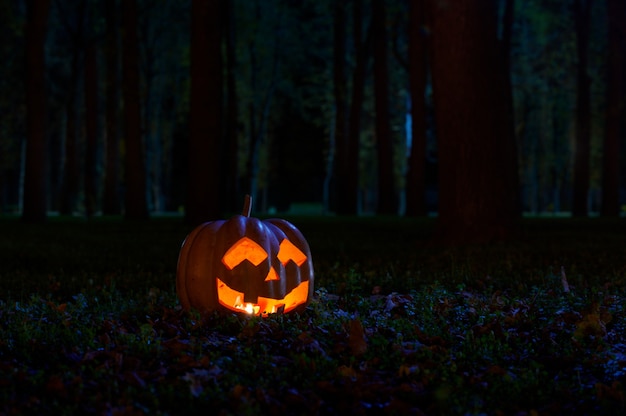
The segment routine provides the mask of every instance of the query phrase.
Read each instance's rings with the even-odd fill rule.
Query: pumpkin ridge
[[[177,265],[176,288],[178,294],[182,305],[185,309],[189,308],[190,304],[187,288],[187,281],[186,277],[187,269],[187,265],[194,242],[205,228],[211,224],[209,223],[204,223],[194,229],[183,241],[179,255]]]

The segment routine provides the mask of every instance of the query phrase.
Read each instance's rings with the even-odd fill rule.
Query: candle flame
[[[250,303],[246,303],[244,306],[244,311],[245,309],[246,313],[250,314],[254,313],[254,306]]]
[[[243,303],[241,302],[241,298],[238,296],[235,301],[233,305],[233,307],[239,310],[245,311],[248,314],[253,315],[258,315],[260,311],[260,306],[252,304],[253,303]]]

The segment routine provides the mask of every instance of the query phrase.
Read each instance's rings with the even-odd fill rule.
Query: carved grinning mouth
[[[288,293],[281,299],[275,299],[263,297],[258,297],[257,303],[243,303],[244,293],[233,289],[220,279],[216,277],[217,285],[217,296],[220,304],[225,307],[236,312],[240,312],[244,311],[247,313],[257,315],[264,315],[272,313],[282,312],[287,313],[305,302],[308,297],[309,281],[303,281]]]
[[[256,315],[264,315],[272,313],[287,313],[308,300],[309,281],[304,281],[288,293],[281,299],[258,297],[256,303],[244,302],[244,293],[229,287],[222,279],[217,278],[217,294],[220,305],[236,312],[244,312]],[[267,259],[268,255],[264,248],[248,237],[244,236],[232,245],[222,258],[222,262],[228,270],[232,270],[240,264],[245,261],[257,266]],[[307,259],[307,256],[287,238],[280,243],[277,257],[284,266],[293,261],[299,268]],[[274,268],[270,267],[268,274],[265,278],[266,282],[280,279]]]

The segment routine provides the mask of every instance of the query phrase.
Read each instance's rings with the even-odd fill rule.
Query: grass
[[[80,219],[54,218],[40,226],[22,224],[14,218],[0,218],[0,413],[72,414],[87,413],[183,414],[209,408],[218,414],[331,414],[349,412],[364,414],[609,414],[625,411],[626,353],[626,246],[624,221],[597,219],[524,219],[520,240],[511,243],[450,248],[431,245],[432,219],[293,217],[293,221],[309,240],[316,270],[316,297],[302,315],[274,316],[264,319],[183,312],[177,304],[174,281],[178,249],[188,230],[178,219],[160,218],[131,224],[115,218]],[[573,291],[563,292],[561,266]]]

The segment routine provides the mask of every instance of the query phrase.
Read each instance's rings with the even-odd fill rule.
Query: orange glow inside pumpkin
[[[256,304],[242,302],[245,294],[231,288],[217,277],[217,294],[219,302],[225,307],[237,312],[244,311],[249,314],[258,315],[281,312],[288,312],[307,300],[308,295],[309,281],[304,281],[281,299],[259,297]],[[247,237],[242,237],[228,249],[222,259],[223,264],[230,270],[246,260],[257,266],[267,259],[268,254],[259,244]],[[277,257],[284,266],[291,260],[300,267],[307,260],[307,256],[292,243],[288,239],[284,239],[280,244]],[[264,281],[280,280],[280,277],[274,268],[271,267]]]
[[[217,285],[217,294],[220,304],[225,307],[236,312],[245,312],[249,314],[260,315],[281,312],[287,313],[299,305],[305,302],[308,296],[309,282],[307,281],[302,282],[282,299],[276,299],[259,297],[256,304],[248,303],[243,303],[244,294],[231,288],[224,282],[220,279],[216,277]]]

